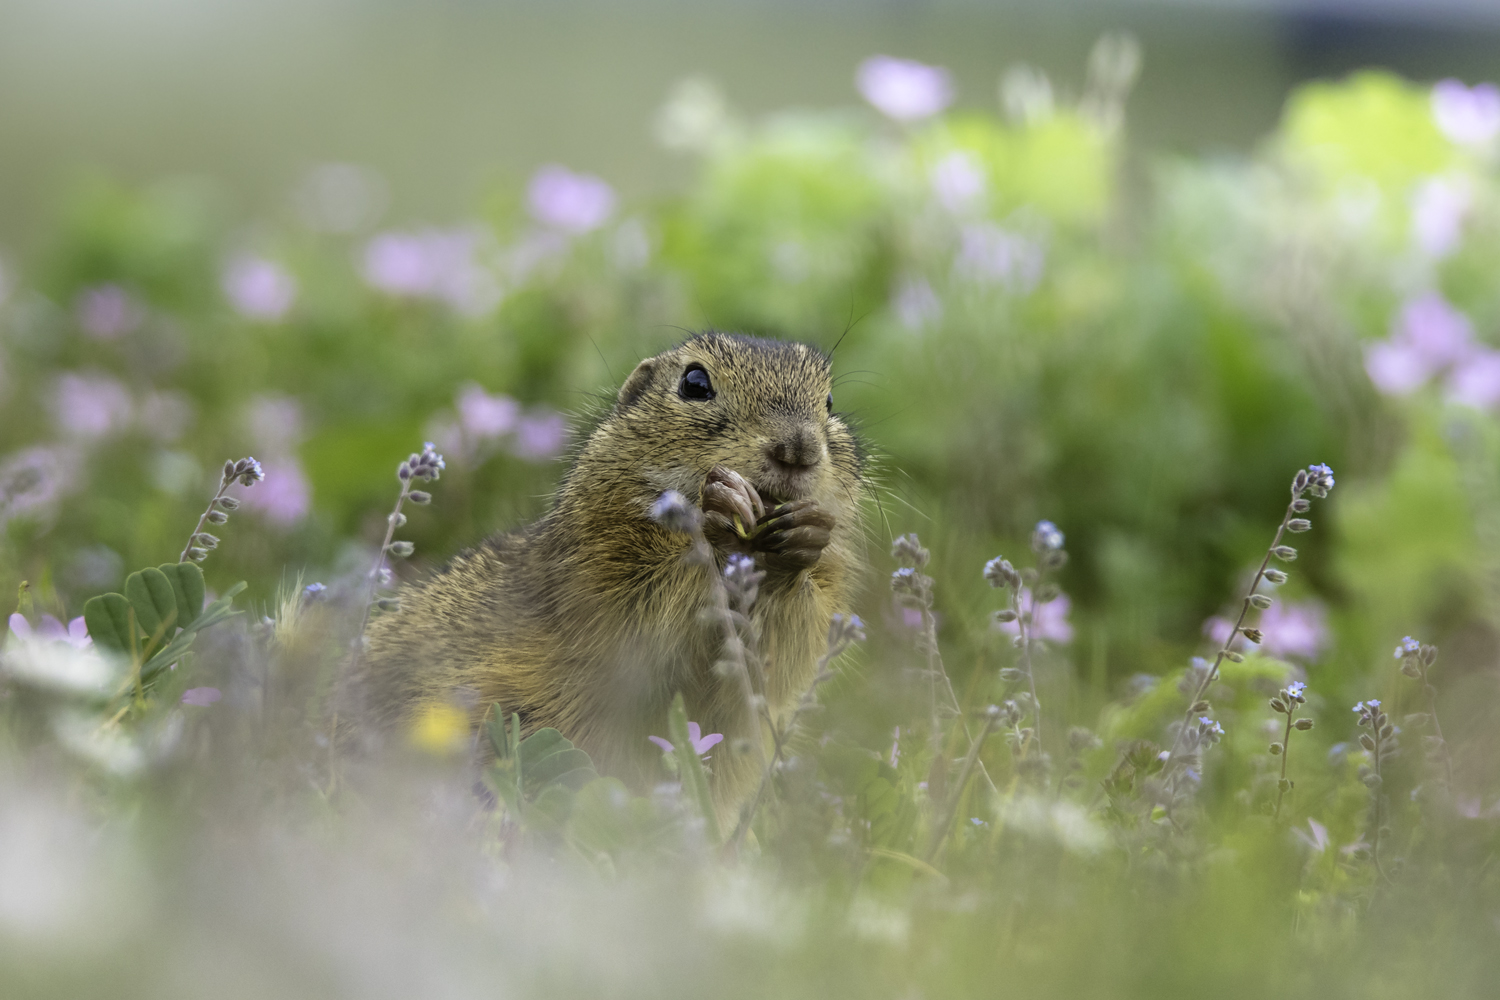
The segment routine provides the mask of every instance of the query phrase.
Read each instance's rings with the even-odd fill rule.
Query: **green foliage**
[[[206,590],[201,570],[193,563],[173,563],[134,572],[125,580],[125,594],[108,593],[89,599],[82,613],[90,635],[99,646],[140,663],[142,684],[148,683],[189,649],[197,633],[242,612],[232,611],[232,600],[247,586],[243,582],[229,589],[223,596],[204,608]]]

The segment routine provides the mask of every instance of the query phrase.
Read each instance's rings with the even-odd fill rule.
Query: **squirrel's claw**
[[[715,465],[708,474],[701,491],[701,506],[704,512],[704,532],[709,541],[717,547],[746,551],[751,536],[765,512],[764,504],[755,488],[740,474],[722,465]]]
[[[722,465],[715,465],[708,474],[701,491],[701,506],[705,513],[718,513],[730,519],[738,518],[742,534],[749,535],[765,512],[764,504],[755,488],[740,474]]]
[[[803,499],[783,504],[769,511],[761,523],[755,539],[755,549],[762,553],[768,566],[796,570],[806,569],[817,563],[824,548],[830,543],[836,519],[813,500]]]

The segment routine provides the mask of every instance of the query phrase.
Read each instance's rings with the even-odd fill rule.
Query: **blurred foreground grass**
[[[1037,74],[1007,76],[1004,115],[944,114],[945,79],[930,68],[872,60],[860,72],[868,108],[739,120],[706,82],[685,82],[658,121],[662,141],[697,159],[697,181],[678,198],[625,206],[603,180],[548,167],[522,192],[500,190],[458,227],[378,231],[372,178],[348,165],[320,168],[298,193],[295,223],[228,220],[207,190],[182,181],[134,190],[101,179],[81,189],[48,254],[7,265],[0,345],[0,586],[29,582],[7,643],[0,717],[0,981],[7,995],[1112,996],[1488,996],[1497,968],[1495,666],[1500,544],[1500,290],[1500,93],[1447,81],[1429,89],[1376,73],[1300,90],[1256,156],[1244,162],[1151,160],[1147,193],[1122,189],[1121,134],[1134,50],[1116,38],[1096,48],[1082,98],[1063,102]],[[449,463],[430,506],[411,513],[409,574],[541,510],[575,427],[638,358],[702,325],[769,333],[836,348],[836,406],[863,424],[877,481],[867,642],[843,660],[737,861],[726,864],[676,781],[638,798],[613,781],[511,787],[444,740],[441,720],[377,759],[343,759],[328,747],[326,697],[357,619],[400,456],[430,438]],[[248,615],[209,630],[148,696],[48,629],[139,568],[176,558],[224,460],[250,451],[265,468],[203,564],[211,593],[247,579]],[[1191,655],[1222,648],[1299,469],[1326,461],[1338,475],[1268,607],[1248,619],[1265,633],[1204,688],[1223,738],[1187,755],[1180,721],[1202,676]],[[1037,521],[1067,533],[1059,596],[1030,618],[1039,721],[1012,641],[990,622],[1008,595],[985,584],[984,563],[1002,552],[1023,568]],[[932,625],[970,730],[1015,713],[981,750],[986,781],[957,782],[969,743],[954,725],[934,767],[919,642]],[[931,550],[933,614],[886,594],[886,539],[915,530]],[[1403,753],[1375,766],[1349,705],[1380,698]],[[1408,633],[1438,644],[1434,703],[1390,654]],[[1273,757],[1284,724],[1266,699],[1302,681],[1314,726]]]

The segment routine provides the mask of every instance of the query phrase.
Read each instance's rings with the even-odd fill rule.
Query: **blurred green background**
[[[1094,3],[861,2],[549,3],[176,0],[0,0],[0,595],[32,584],[0,647],[0,993],[6,996],[843,996],[1489,996],[1496,973],[1496,683],[1500,643],[1500,10],[1486,0],[1100,0]],[[341,672],[395,491],[397,462],[430,439],[448,458],[430,507],[407,507],[405,580],[542,511],[576,440],[637,360],[705,325],[835,345],[836,401],[870,447],[868,642],[842,660],[760,812],[759,847],[724,865],[671,781],[644,798],[599,780],[551,811],[484,809],[459,721],[444,755],[419,741],[372,762],[337,753],[323,696]],[[247,616],[212,630],[147,699],[102,681],[48,623],[181,550],[229,457],[265,465],[202,566],[216,594],[245,579]],[[941,757],[962,756],[961,723],[1021,692],[1017,653],[989,617],[1007,598],[980,575],[992,555],[1032,565],[1031,534],[1043,518],[1067,534],[1061,593],[1033,622],[1046,757],[1015,728],[983,747],[996,790],[943,799]],[[1208,690],[1224,740],[1174,771],[1170,795],[1149,780],[1187,699],[1177,674],[1221,646],[1301,468],[1326,461],[1338,479],[1257,623],[1265,641]],[[963,709],[946,747],[928,744],[916,625],[886,590],[890,537],[914,530],[931,549],[939,643]],[[1384,700],[1404,751],[1373,776],[1349,704]],[[1305,722],[1287,756],[1266,698],[1294,678],[1308,681]],[[1440,645],[1431,703],[1390,654],[1406,634]],[[274,599],[316,579],[334,599]]]
[[[1485,379],[1500,303],[1487,280],[1495,239],[1493,142],[1454,134],[1435,119],[1433,81],[1495,77],[1500,17],[1483,4],[933,3],[138,3],[12,1],[0,8],[0,260],[5,270],[0,448],[11,490],[42,483],[5,514],[0,585],[32,579],[61,616],[135,567],[175,554],[222,458],[256,453],[271,474],[208,564],[211,584],[248,578],[260,602],[285,578],[337,578],[379,537],[394,462],[428,438],[450,453],[436,516],[413,519],[417,573],[486,533],[536,516],[562,467],[561,414],[578,428],[638,358],[705,324],[832,344],[844,331],[837,404],[865,426],[880,490],[871,542],[916,529],[935,547],[951,642],[983,659],[981,554],[1015,550],[1044,516],[1069,533],[1070,660],[1101,696],[1132,675],[1180,666],[1260,545],[1293,469],[1327,460],[1341,477],[1334,521],[1310,537],[1284,605],[1305,653],[1339,678],[1360,677],[1392,639],[1415,629],[1458,642],[1475,668],[1494,659],[1493,419]],[[878,52],[946,68],[954,99],[942,114],[900,121],[862,101],[855,71]],[[1461,329],[1462,354],[1424,356],[1420,383],[1381,392],[1368,373],[1370,351],[1433,317]],[[1100,36],[1124,29],[1145,61],[1113,84]],[[1455,406],[1454,382],[1470,375],[1479,388]]]

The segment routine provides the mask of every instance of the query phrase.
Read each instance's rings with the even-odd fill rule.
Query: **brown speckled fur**
[[[400,610],[374,620],[357,682],[369,720],[378,729],[398,731],[419,707],[467,688],[477,693],[476,719],[494,702],[521,714],[526,731],[553,726],[589,753],[600,770],[642,790],[661,777],[660,753],[646,736],[666,734],[666,710],[676,690],[684,692],[689,718],[727,738],[712,755],[714,791],[722,820],[732,819],[759,779],[759,756],[731,750],[737,737],[750,736],[738,684],[714,674],[722,632],[701,614],[708,601],[704,569],[682,561],[689,542],[650,521],[648,509],[664,490],[675,489],[696,504],[707,472],[720,463],[744,475],[767,501],[808,497],[835,520],[831,538],[809,569],[760,562],[768,571],[755,611],[772,712],[785,714],[810,683],[833,613],[849,611],[860,566],[861,459],[854,435],[827,407],[832,378],[825,355],[801,344],[707,332],[639,365],[561,483],[552,511],[527,528],[490,538],[426,581],[403,590]],[[718,395],[707,401],[683,399],[678,383],[691,362],[704,366]],[[790,440],[813,456],[791,476],[770,455]]]

